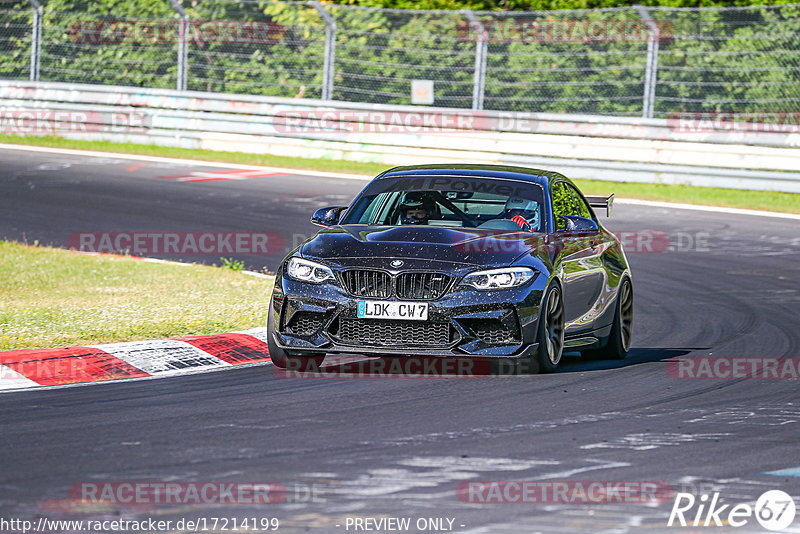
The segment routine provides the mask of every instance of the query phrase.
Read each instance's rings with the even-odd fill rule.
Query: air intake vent
[[[342,273],[342,278],[346,289],[351,295],[363,297],[388,298],[391,294],[392,280],[389,274],[381,271],[363,270],[349,270]]]
[[[298,335],[307,336],[316,334],[323,325],[325,317],[323,313],[302,311],[294,314],[286,329],[287,333]]]
[[[439,273],[432,273],[412,272],[401,274],[397,279],[397,294],[399,298],[406,299],[416,299],[423,300],[436,299],[442,296],[445,292],[451,281],[451,277],[447,275]]]
[[[415,321],[373,320],[342,318],[337,335],[342,341],[355,344],[404,346],[411,347],[445,347],[455,339],[455,334],[448,323],[431,323]]]
[[[521,342],[521,336],[519,328],[515,320],[507,324],[497,319],[459,319],[458,322],[465,326],[472,335],[489,345],[500,345],[515,344]]]

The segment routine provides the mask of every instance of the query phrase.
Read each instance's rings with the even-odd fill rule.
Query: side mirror
[[[313,224],[324,227],[334,226],[338,223],[342,212],[348,208],[346,207],[327,207],[316,210],[312,216],[311,221]]]
[[[590,233],[597,232],[599,228],[596,222],[592,219],[576,216],[556,216],[556,230],[560,231],[578,233]]]

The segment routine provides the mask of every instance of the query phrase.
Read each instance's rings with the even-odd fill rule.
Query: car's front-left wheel
[[[537,337],[538,349],[535,357],[539,372],[546,373],[553,372],[560,362],[563,353],[565,326],[563,302],[561,288],[557,282],[553,281],[548,287],[542,302],[539,320]]]

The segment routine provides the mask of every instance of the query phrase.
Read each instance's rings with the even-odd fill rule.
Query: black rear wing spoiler
[[[607,217],[610,217],[614,195],[614,194],[607,197],[599,196],[587,196],[585,197],[591,207],[596,208],[605,208]]]

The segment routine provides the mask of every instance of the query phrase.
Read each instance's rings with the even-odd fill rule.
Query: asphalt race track
[[[780,358],[781,363],[800,356],[800,225],[797,220],[618,204],[605,225],[631,238],[628,254],[634,276],[636,318],[632,354],[625,362],[585,362],[569,356],[555,375],[499,376],[466,379],[284,378],[267,366],[172,378],[0,394],[0,516],[5,517],[159,518],[279,518],[281,532],[355,532],[353,518],[422,518],[452,519],[452,532],[698,532],[710,529],[667,527],[673,499],[651,505],[632,502],[480,503],[455,495],[459,483],[473,481],[656,481],[698,496],[719,492],[723,504],[752,503],[765,491],[779,489],[800,496],[800,381],[787,379],[697,379],[673,377],[665,360],[676,357]],[[174,177],[219,173],[219,168],[30,152],[0,149],[0,238],[65,246],[73,233],[88,232],[279,232],[286,246],[314,231],[308,219],[316,207],[347,204],[365,182],[298,175],[254,177],[242,180],[181,181]],[[76,511],[65,505],[75,484],[125,481],[166,481],[279,482],[287,488],[286,502],[267,505],[234,504],[133,507],[99,504]],[[274,269],[285,250],[271,254],[154,254],[160,257],[216,263],[222,255],[243,259],[249,267]],[[767,532],[753,518],[742,528],[717,528],[710,531]],[[660,250],[647,253],[646,242],[654,236]],[[800,517],[785,532],[800,532]]]

